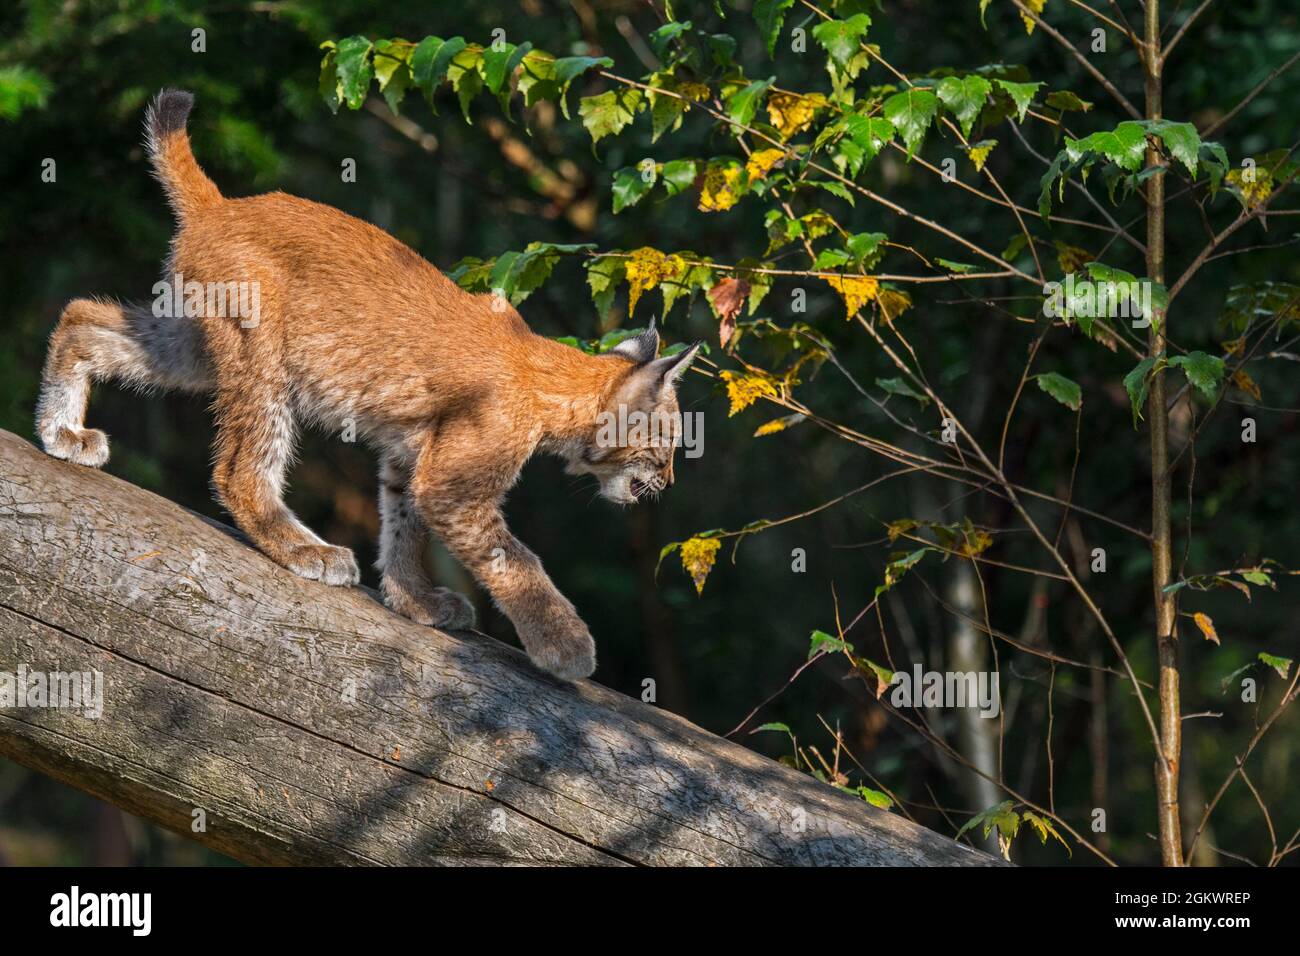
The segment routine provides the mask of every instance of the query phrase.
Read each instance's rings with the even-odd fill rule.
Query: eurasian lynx
[[[478,579],[513,623],[532,661],[565,680],[588,676],[595,668],[595,647],[587,628],[530,551],[507,530],[499,505],[530,456],[539,451],[560,455],[571,473],[596,475],[604,498],[627,505],[671,485],[677,431],[615,445],[598,439],[602,415],[635,413],[677,423],[676,384],[699,348],[658,359],[658,334],[652,329],[597,357],[532,333],[515,310],[499,297],[466,293],[418,254],[380,229],[332,208],[277,192],[249,198],[225,199],[194,159],[185,127],[193,96],[164,90],[152,104],[147,120],[149,156],[179,221],[165,272],[186,295],[181,314],[157,315],[158,309],[79,298],[65,307],[50,343],[37,412],[37,432],[48,454],[98,468],[109,458],[106,434],[83,426],[90,385],[95,379],[213,394],[217,424],[212,485],[237,524],[268,557],[302,576],[334,585],[354,585],[360,577],[352,551],[328,544],[301,523],[282,501],[283,484],[300,422],[341,430],[349,424],[380,450],[381,540],[377,565],[387,606],[422,624],[456,629],[473,623],[473,608],[464,596],[432,584],[421,567],[422,542],[430,528]],[[213,299],[214,290],[253,289],[254,319]]]

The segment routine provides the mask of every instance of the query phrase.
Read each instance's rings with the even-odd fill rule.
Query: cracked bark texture
[[[439,632],[392,615],[365,589],[331,588],[296,577],[245,545],[234,532],[109,475],[55,460],[8,432],[0,432],[0,671],[101,671],[105,678],[102,717],[52,708],[0,709],[0,754],[250,864],[825,865],[997,865],[1000,861],[850,797],[670,714],[587,681],[568,686],[533,669],[520,651],[479,634]]]

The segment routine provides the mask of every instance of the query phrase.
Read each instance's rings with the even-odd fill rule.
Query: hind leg
[[[284,477],[294,449],[295,425],[285,390],[253,375],[233,375],[230,382],[221,382],[216,403],[218,424],[213,481],[219,499],[238,525],[264,554],[300,576],[332,585],[355,585],[359,580],[359,570],[351,550],[326,543],[307,528],[282,501]]]
[[[387,456],[381,467],[379,477],[379,507],[381,519],[379,558],[376,565],[382,574],[382,592],[386,606],[420,624],[451,629],[471,627],[475,622],[474,608],[467,598],[451,589],[433,586],[425,571],[422,559],[428,531],[411,499],[409,488],[410,472],[408,467],[392,456]]]
[[[188,391],[205,391],[212,383],[197,325],[188,320],[156,317],[144,307],[82,299],[72,301],[64,310],[50,340],[36,415],[36,430],[47,454],[81,464],[99,468],[109,457],[108,438],[102,430],[84,428],[84,417],[92,382],[116,379],[137,387],[159,387]]]

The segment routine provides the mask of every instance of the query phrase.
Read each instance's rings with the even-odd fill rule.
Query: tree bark
[[[1159,835],[1163,865],[1183,866],[1178,788],[1181,751],[1181,727],[1176,598],[1163,590],[1172,582],[1171,485],[1168,449],[1168,411],[1164,372],[1156,368],[1152,374],[1148,410],[1150,432],[1152,489],[1152,568],[1155,620],[1155,634],[1159,664],[1160,748],[1155,767]],[[1165,185],[1163,173],[1147,179],[1147,276],[1152,282],[1165,283]],[[1146,119],[1162,119],[1162,48],[1158,0],[1147,0],[1145,12]],[[1168,316],[1160,314],[1149,330],[1149,356],[1155,357],[1165,353]],[[1145,163],[1148,168],[1162,164],[1160,154],[1148,144]]]
[[[102,717],[51,707],[0,708],[0,753],[247,863],[271,864],[990,865],[999,862],[710,734],[675,716],[585,681],[570,686],[533,669],[521,652],[481,635],[427,629],[391,614],[365,589],[328,588],[282,570],[222,527],[109,475],[52,459],[15,436],[0,431],[0,673],[98,671],[104,676]]]

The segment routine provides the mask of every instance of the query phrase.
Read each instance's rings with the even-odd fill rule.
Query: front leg
[[[418,478],[411,483],[421,515],[457,559],[470,570],[513,624],[533,664],[561,679],[574,680],[591,675],[596,667],[594,641],[571,603],[559,591],[546,574],[539,559],[510,533],[497,503],[460,500],[446,488]]]

